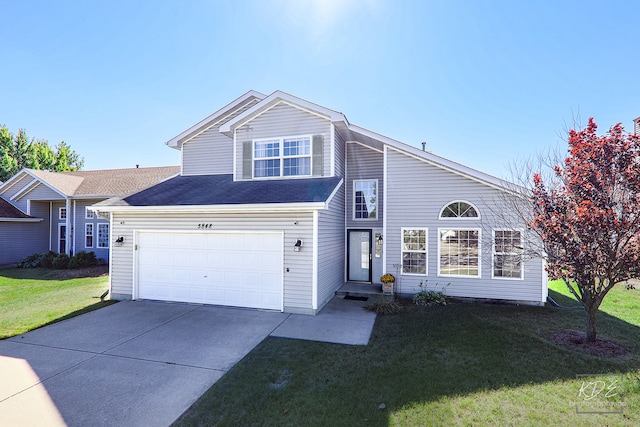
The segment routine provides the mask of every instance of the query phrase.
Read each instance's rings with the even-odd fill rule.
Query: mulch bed
[[[584,335],[574,332],[561,332],[549,336],[547,339],[556,344],[572,350],[595,356],[610,358],[624,356],[630,352],[627,348],[608,340],[597,339],[594,343],[586,343]]]
[[[57,270],[52,274],[53,278],[62,280],[67,279],[87,277],[98,277],[107,275],[109,267],[108,265],[100,265],[98,266],[78,269],[68,270]]]

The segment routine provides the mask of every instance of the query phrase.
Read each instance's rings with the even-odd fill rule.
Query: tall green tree
[[[51,147],[46,139],[29,138],[23,128],[13,135],[4,124],[0,128],[0,182],[5,181],[14,175],[23,168],[27,168],[57,172],[74,171],[82,169],[84,162],[83,158],[66,143],[62,141],[54,147]]]

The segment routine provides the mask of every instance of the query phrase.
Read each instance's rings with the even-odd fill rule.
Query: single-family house
[[[446,295],[542,305],[547,298],[547,283],[542,260],[522,257],[524,223],[506,210],[496,214],[496,206],[514,195],[505,181],[350,123],[344,114],[280,91],[267,95],[251,90],[166,142],[167,146],[181,151],[181,174],[135,194],[98,203],[94,209],[111,215],[111,298],[164,300],[271,309],[315,315],[346,281],[378,285],[384,272],[396,276],[396,292],[407,294],[417,292],[422,284],[431,288],[446,287]]]
[[[110,224],[108,217],[97,216],[89,207],[95,203],[117,196],[124,196],[155,184],[177,174],[181,169],[177,166],[68,172],[52,172],[29,169],[23,169],[10,179],[0,185],[0,266],[13,264],[30,254],[51,251],[59,253],[73,254],[80,251],[95,252],[97,257],[109,262]]]

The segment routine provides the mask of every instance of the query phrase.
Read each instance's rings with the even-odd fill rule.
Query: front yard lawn
[[[472,426],[497,425],[640,425],[640,314],[640,290],[627,291],[621,285],[607,297],[598,319],[600,338],[612,340],[628,349],[628,354],[612,359],[583,354],[555,344],[547,339],[551,334],[564,331],[584,332],[585,315],[583,310],[489,304],[455,303],[439,307],[407,306],[400,315],[378,316],[369,346],[349,346],[269,337],[213,386],[177,421],[175,425],[326,425],[337,426],[376,425]],[[566,297],[560,284],[551,284],[551,295],[562,305],[577,305]],[[616,374],[616,377],[576,378],[580,374]],[[597,414],[580,412],[618,412],[622,413]],[[606,385],[604,391],[598,392],[601,383]]]
[[[99,298],[108,288],[108,278],[106,274],[90,277],[73,278],[74,272],[43,269],[2,269],[0,273],[0,339],[11,337],[59,320],[99,308],[113,302],[107,301],[101,302]]]

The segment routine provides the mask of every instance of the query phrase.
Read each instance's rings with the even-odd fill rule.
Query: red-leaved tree
[[[583,305],[587,313],[586,342],[596,341],[596,315],[599,307],[608,292],[617,284],[640,276],[640,135],[626,134],[621,124],[614,125],[604,136],[597,136],[597,125],[591,117],[586,128],[570,131],[568,140],[569,148],[564,164],[555,166],[555,180],[546,184],[540,174],[534,174],[533,203],[533,219],[530,225],[541,237],[547,257],[547,270],[551,279],[562,279],[570,291]]]

